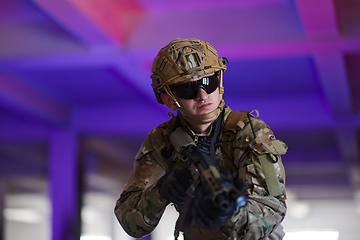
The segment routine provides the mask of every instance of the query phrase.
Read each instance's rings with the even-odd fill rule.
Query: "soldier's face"
[[[194,116],[207,114],[213,111],[218,107],[219,103],[220,92],[219,91],[218,82],[216,87],[215,85],[215,90],[210,93],[207,93],[207,91],[203,89],[205,88],[200,87],[195,98],[189,99],[182,98],[178,96],[177,97],[176,91],[173,91],[175,97],[181,106],[185,108],[185,109],[189,114]],[[194,82],[200,80],[198,79],[194,79],[189,81],[190,82]]]

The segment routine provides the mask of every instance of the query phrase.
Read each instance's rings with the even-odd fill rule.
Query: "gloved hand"
[[[186,199],[186,190],[189,188],[190,184],[190,178],[191,176],[188,170],[184,167],[180,167],[173,170],[167,173],[162,177],[161,178],[158,183],[159,185],[159,192],[165,199],[178,205],[183,205]]]
[[[193,218],[196,224],[203,228],[208,229],[214,229],[218,228],[228,219],[232,216],[236,208],[235,202],[230,200],[228,206],[221,208],[218,205],[214,204],[212,200],[208,197],[203,187],[201,185],[196,188],[194,196],[195,196],[194,202],[193,213]]]

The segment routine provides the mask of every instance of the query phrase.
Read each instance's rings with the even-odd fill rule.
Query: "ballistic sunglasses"
[[[173,87],[171,87],[171,90],[175,93],[177,97],[184,99],[195,99],[197,96],[200,88],[202,88],[206,91],[207,95],[212,93],[217,89],[219,85],[219,81],[218,76],[217,74],[211,76],[202,78],[202,79],[184,84],[179,86]]]

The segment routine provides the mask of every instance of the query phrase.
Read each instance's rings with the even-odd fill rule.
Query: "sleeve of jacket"
[[[245,125],[241,131],[236,135],[235,144],[234,157],[238,159],[239,178],[244,179],[248,201],[246,207],[238,208],[234,214],[221,228],[222,232],[230,239],[240,239],[253,240],[264,239],[268,236],[280,225],[286,214],[286,206],[285,201],[286,197],[285,186],[285,174],[280,155],[286,154],[287,146],[283,142],[276,139],[272,131],[263,121],[253,118],[252,122],[256,137],[255,139],[249,120],[245,121]]]
[[[159,193],[158,180],[165,172],[164,167],[160,165],[158,161],[156,161],[152,153],[151,141],[150,143],[148,138],[144,143],[137,157],[132,171],[128,181],[120,197],[117,201],[115,209],[115,214],[123,228],[129,235],[136,238],[140,238],[152,232],[157,225],[168,203]]]

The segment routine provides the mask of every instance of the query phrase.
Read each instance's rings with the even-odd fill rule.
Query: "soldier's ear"
[[[176,110],[176,107],[174,102],[172,98],[165,93],[163,91],[160,95],[161,99],[167,107],[168,107],[172,110],[174,110],[172,111]]]

